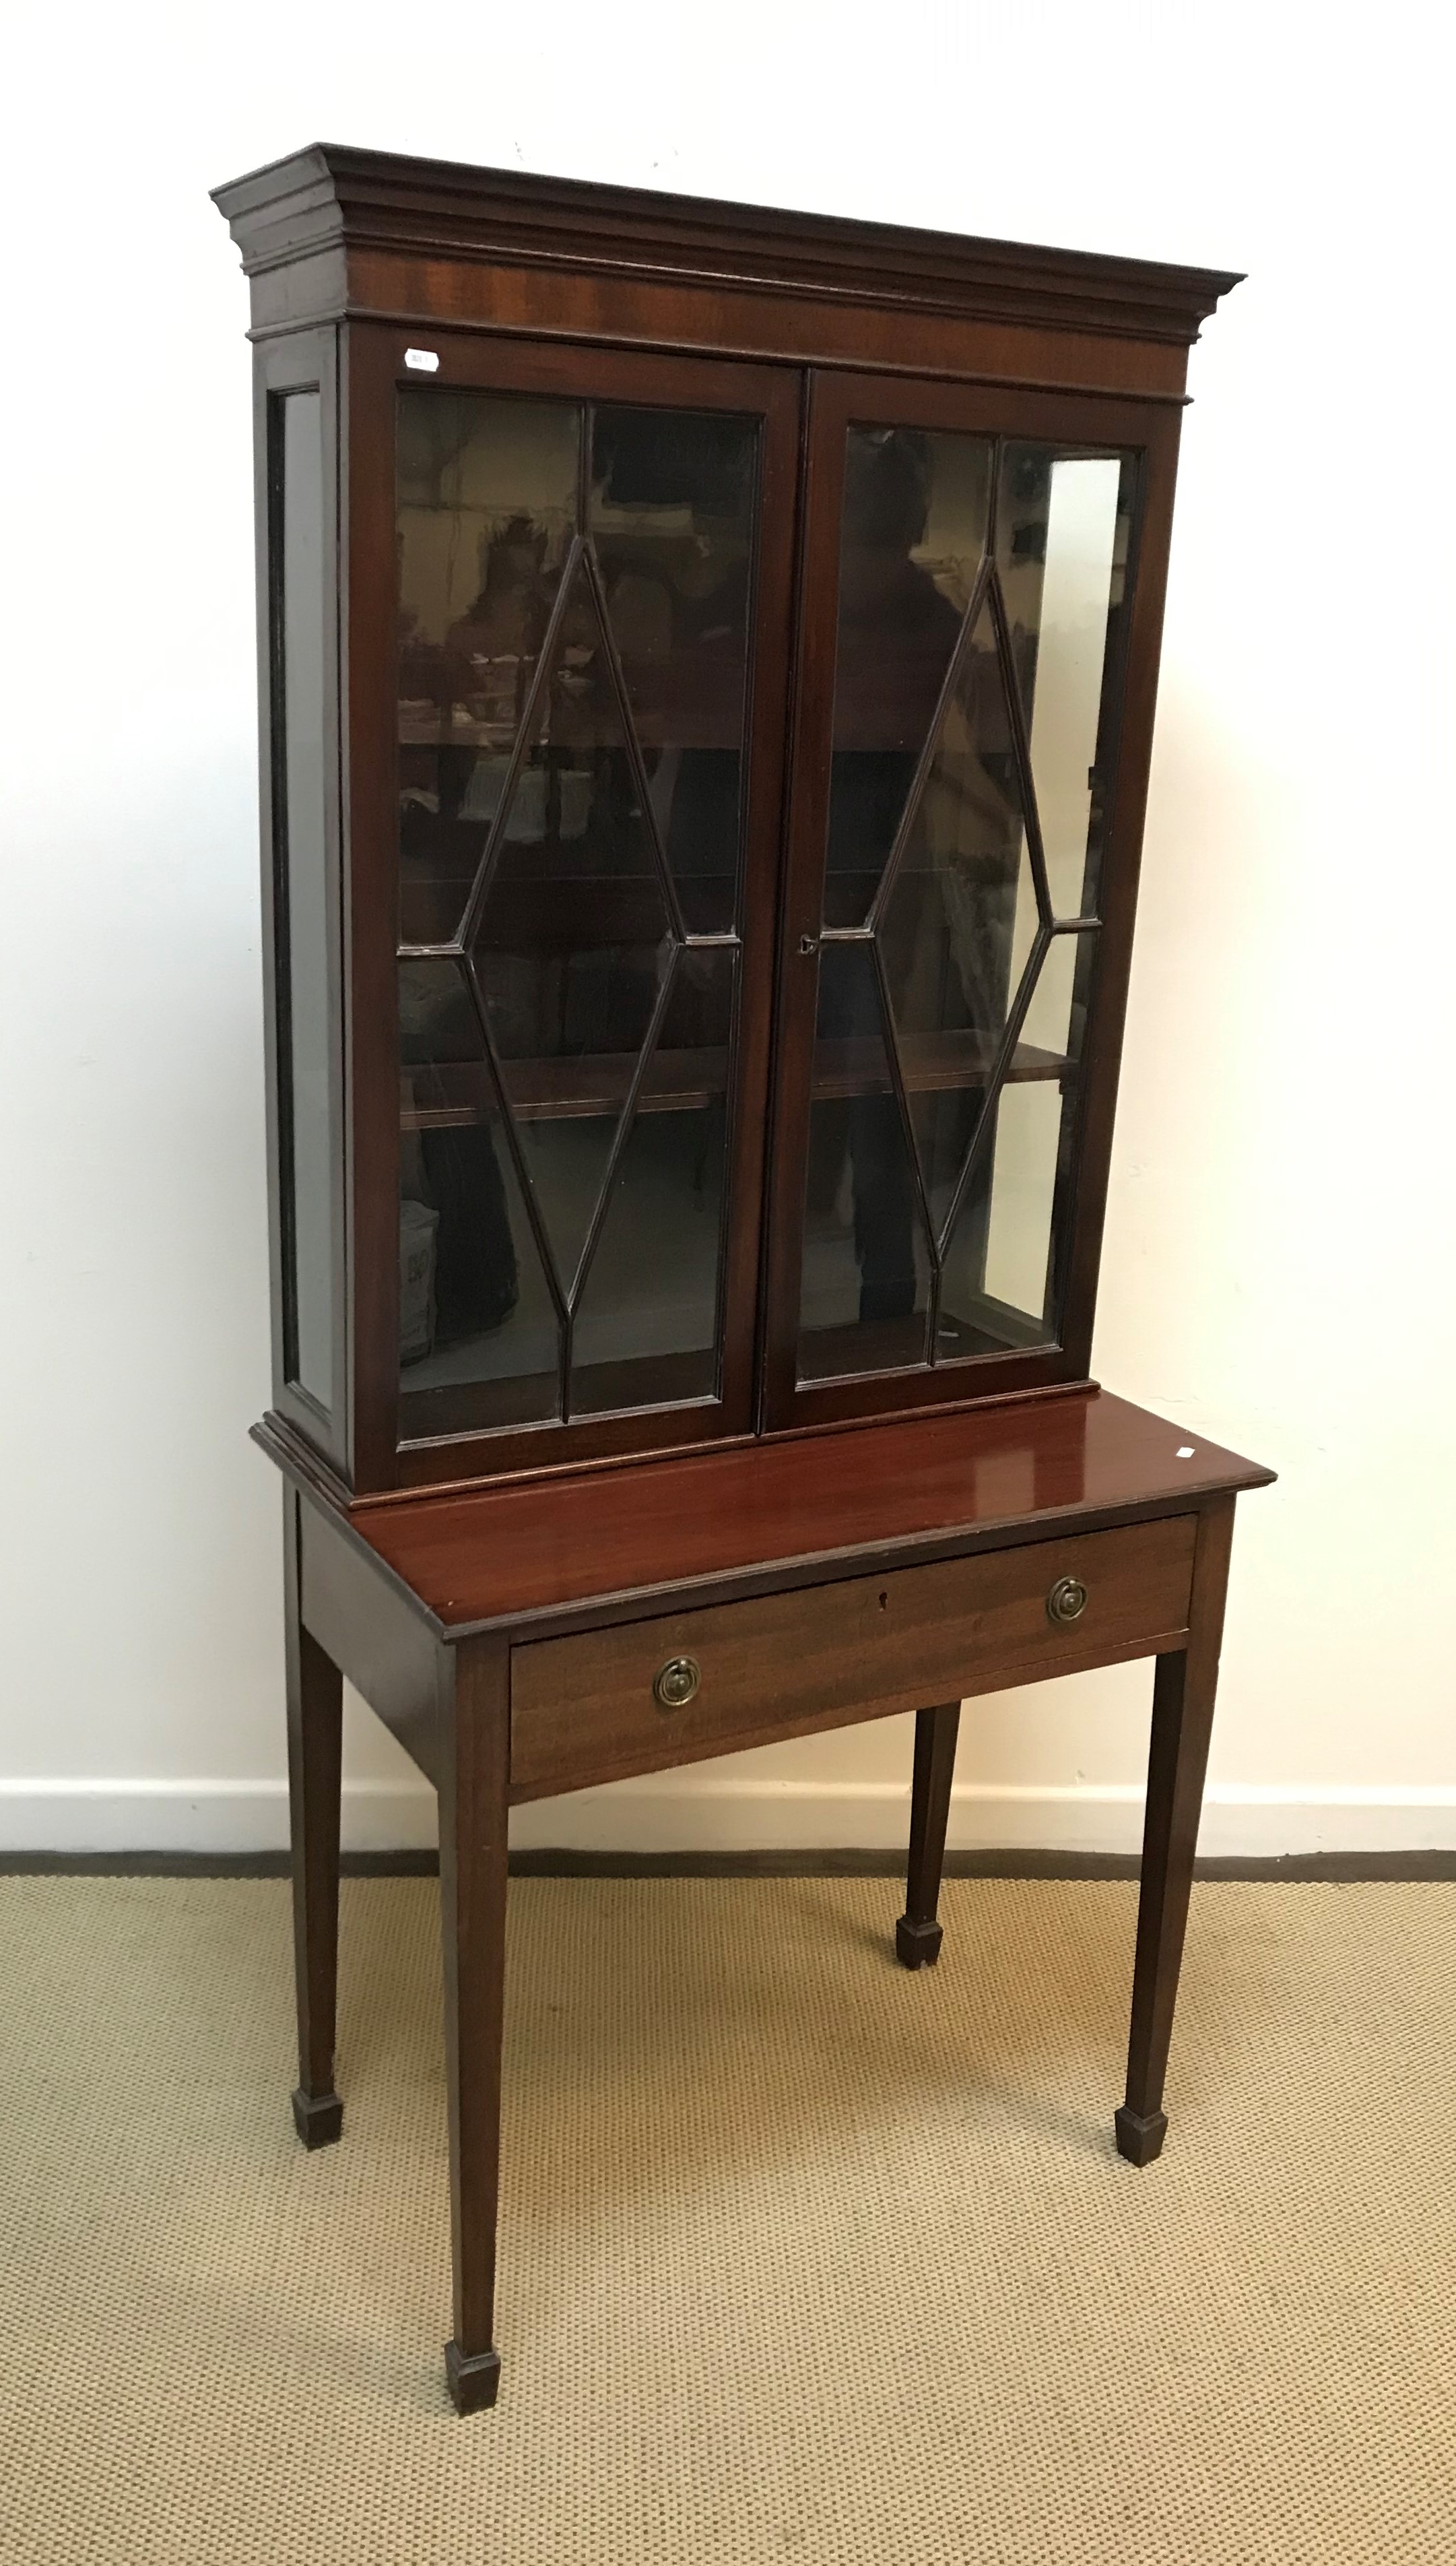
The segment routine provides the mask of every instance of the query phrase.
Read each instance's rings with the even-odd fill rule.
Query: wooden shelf
[[[537,1121],[616,1115],[624,1103],[635,1063],[630,1054],[603,1054],[571,1058],[504,1062],[501,1070],[512,1111],[519,1121]],[[400,1127],[409,1131],[465,1127],[488,1119],[493,1101],[484,1063],[449,1063],[403,1074]],[[906,1091],[912,1095],[972,1089],[988,1083],[996,1047],[986,1038],[964,1032],[908,1038],[902,1046]],[[658,1052],[648,1066],[639,1102],[641,1112],[698,1112],[726,1091],[728,1053],[721,1046]],[[850,1037],[818,1045],[812,1095],[817,1102],[892,1092],[883,1046],[875,1039]],[[1058,1080],[1070,1067],[1064,1055],[1019,1044],[1008,1073],[1009,1084]],[[432,1090],[429,1101],[415,1101],[411,1076]]]
[[[899,1049],[907,1094],[947,1092],[988,1085],[999,1045],[994,1039],[966,1030],[902,1037]],[[884,1048],[876,1036],[822,1041],[817,1045],[811,1095],[816,1101],[891,1092],[892,1085]],[[1064,1055],[1021,1043],[1016,1049],[1008,1074],[1008,1084],[1060,1079],[1070,1066]]]
[[[631,1054],[604,1054],[555,1059],[503,1062],[502,1075],[512,1112],[519,1121],[540,1121],[616,1115],[625,1101],[635,1063]],[[492,1103],[489,1075],[483,1063],[454,1063],[416,1073],[434,1091],[431,1100],[417,1103],[410,1096],[410,1072],[402,1080],[401,1127],[407,1130],[430,1130],[472,1124],[488,1118]],[[726,1090],[727,1049],[716,1048],[658,1052],[649,1064],[640,1099],[641,1110],[656,1113],[700,1110]]]

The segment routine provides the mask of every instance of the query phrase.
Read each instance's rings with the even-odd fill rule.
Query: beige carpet
[[[1456,2557],[1456,1889],[1208,1886],[1196,1892],[1162,2164],[1140,2175],[1111,2153],[1134,1905],[1124,1885],[952,1884],[941,1967],[909,1978],[888,1957],[895,1885],[880,1881],[513,1883],[499,2409],[460,2423],[442,2389],[448,2261],[434,1884],[421,1880],[345,1884],[341,2147],[307,2158],[292,2139],[288,1896],[282,1883],[19,1880],[0,1882],[9,2082],[0,2212],[0,2552],[7,2566],[408,2566],[427,2560],[699,2566],[787,2559],[858,2566],[1449,2561]]]

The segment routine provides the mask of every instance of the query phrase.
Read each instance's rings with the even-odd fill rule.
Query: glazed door
[[[373,870],[390,884],[392,1105],[372,1185],[374,1235],[358,1248],[389,1281],[380,1311],[402,1476],[468,1475],[748,1430],[751,1415],[799,390],[794,379],[732,366],[442,337],[417,348],[369,333],[354,381],[389,431],[390,648],[376,807],[388,816]]]
[[[1146,521],[1167,532],[1176,419],[1140,406],[844,377],[817,377],[812,395],[768,1320],[767,1422],[782,1426],[1085,1378],[1145,768],[1162,561]],[[1122,715],[1134,670],[1143,678],[1131,720]]]

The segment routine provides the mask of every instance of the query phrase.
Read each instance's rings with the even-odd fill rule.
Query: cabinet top
[[[1210,1495],[1269,1485],[1273,1471],[1095,1389],[936,1415],[880,1420],[853,1427],[490,1487],[393,1497],[356,1511],[349,1534],[384,1565],[450,1639],[512,1622],[559,1629],[631,1598],[700,1604],[802,1582],[812,1574],[863,1572],[1195,1507]],[[267,1425],[254,1434],[280,1464],[322,1494],[291,1446]]]
[[[1036,246],[315,143],[213,190],[250,277],[349,253],[590,273],[623,281],[894,308],[902,313],[1095,333],[1186,348],[1238,274],[1123,257]],[[356,308],[347,286],[336,310]]]

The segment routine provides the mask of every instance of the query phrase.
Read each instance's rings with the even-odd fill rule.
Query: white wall
[[[264,0],[244,15],[139,0],[127,11],[31,3],[6,46],[4,588],[0,1343],[6,1348],[0,1666],[0,1844],[248,1845],[283,1836],[278,1487],[244,1434],[267,1396],[246,286],[206,188],[313,136],[1250,270],[1195,352],[1096,1359],[1107,1384],[1279,1466],[1281,1485],[1242,1508],[1206,1848],[1456,1844],[1453,1720],[1451,902],[1452,509],[1445,96],[1434,10],[1220,6],[756,1],[714,14],[666,0],[414,16],[371,0]],[[909,1743],[897,1721],[529,1813],[534,1840],[676,1844],[898,1840]],[[974,1706],[965,1720],[954,1830],[961,1841],[1121,1846],[1134,1842],[1148,1672],[1126,1669]],[[349,1743],[354,1840],[394,1842],[427,1829],[431,1807],[393,1746],[357,1707]]]

